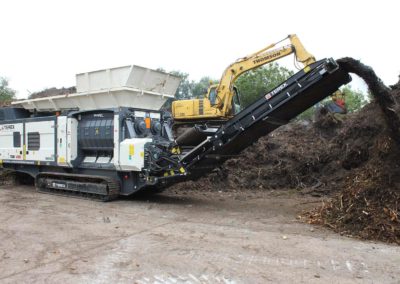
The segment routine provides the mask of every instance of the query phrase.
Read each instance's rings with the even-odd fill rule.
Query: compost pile
[[[332,199],[326,202],[320,207],[305,215],[309,223],[325,225],[345,235],[360,237],[366,239],[374,239],[391,242],[400,243],[400,172],[399,163],[400,152],[390,130],[386,125],[383,115],[379,113],[378,103],[371,103],[348,122],[338,137],[343,138],[342,145],[348,148],[347,140],[349,136],[357,137],[357,132],[361,134],[354,145],[353,152],[349,155],[354,157],[354,161],[364,161],[361,165],[352,164],[351,170],[345,171],[342,176],[335,175],[339,181],[339,187],[336,187],[337,191]],[[370,132],[370,139],[365,140],[364,132]]]
[[[333,199],[326,203],[320,208],[306,214],[310,223],[322,224],[331,228],[336,231],[346,235],[360,237],[366,239],[378,240],[400,244],[400,164],[399,157],[400,135],[399,120],[400,82],[393,86],[391,90],[382,84],[371,69],[351,59],[344,59],[344,64],[348,71],[358,74],[365,80],[375,98],[375,102],[370,104],[367,109],[362,110],[347,127],[346,131],[360,131],[367,123],[374,128],[380,127],[378,132],[368,141],[360,141],[370,145],[364,155],[367,159],[363,165],[354,169],[343,177],[343,187]]]
[[[340,117],[336,117],[330,114],[323,115],[314,122],[293,122],[260,139],[251,147],[247,149],[237,158],[229,160],[217,171],[195,182],[189,182],[184,185],[185,188],[233,191],[231,190],[286,189],[295,189],[301,192],[319,196],[333,194],[342,189],[355,171],[366,166],[374,160],[375,156],[382,151],[388,151],[387,155],[391,157],[398,152],[386,126],[385,120],[377,103],[372,102],[356,113]]]
[[[399,107],[396,101],[400,101],[400,82],[390,89],[383,85],[372,69],[349,57],[338,61],[343,68],[362,77],[366,82],[375,99],[358,112],[344,116],[336,116],[322,111],[315,122],[293,122],[262,138],[251,147],[242,152],[240,157],[229,160],[216,172],[195,182],[188,182],[180,186],[187,188],[231,191],[273,189],[294,189],[307,194],[332,197],[322,207],[306,214],[308,222],[327,226],[343,234],[369,239],[400,243],[400,153],[399,149],[400,141]]]
[[[76,93],[76,87],[75,86],[66,88],[65,87],[59,88],[51,87],[53,88],[48,88],[38,92],[32,93],[29,97],[29,99],[33,99],[47,97],[51,96],[64,95],[69,94]]]

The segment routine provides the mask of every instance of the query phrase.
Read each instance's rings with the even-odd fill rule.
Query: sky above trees
[[[151,68],[163,67],[167,70],[181,70],[188,73],[194,81],[204,76],[219,78],[226,67],[235,60],[283,38],[290,33],[297,33],[306,47],[316,58],[352,56],[373,67],[386,84],[396,83],[400,70],[400,53],[390,51],[400,45],[400,38],[392,33],[398,25],[399,2],[390,0],[374,1],[348,1],[340,0],[327,3],[323,1],[286,1],[282,4],[259,0],[203,1],[156,0],[140,1],[116,0],[111,1],[43,0],[4,0],[1,4],[2,14],[0,21],[2,27],[2,43],[0,47],[0,76],[9,77],[10,87],[16,89],[18,98],[27,97],[29,93],[49,87],[75,86],[74,74],[106,68],[135,64]],[[292,57],[279,62],[294,71]]]

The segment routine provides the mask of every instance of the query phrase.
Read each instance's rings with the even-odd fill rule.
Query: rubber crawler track
[[[120,189],[119,183],[114,179],[107,177],[102,176],[86,175],[75,174],[53,173],[40,173],[35,180],[35,185],[38,192],[71,197],[81,198],[94,200],[106,202],[107,201],[111,201],[117,199],[119,195]],[[91,193],[86,192],[77,190],[67,190],[50,188],[46,186],[48,179],[57,180],[61,182],[66,181],[72,181],[81,183],[85,184],[94,183],[92,184],[106,183],[107,189],[107,194],[103,194]]]

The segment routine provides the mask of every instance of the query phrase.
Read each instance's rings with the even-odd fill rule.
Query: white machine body
[[[173,141],[172,127],[173,121],[171,113],[159,109],[169,98],[173,98],[180,83],[180,78],[170,74],[134,65],[76,74],[76,93],[71,94],[18,101],[14,102],[13,107],[0,108],[0,168],[6,168],[31,175],[41,187],[45,187],[50,190],[67,189],[71,192],[102,196],[115,196],[117,189],[121,195],[130,195],[149,184],[147,160],[156,143],[169,143]],[[98,179],[105,182],[97,185]]]
[[[32,121],[20,123],[4,124],[0,125],[0,161],[9,160],[22,163],[31,164],[44,164],[56,163],[56,165],[64,167],[73,167],[73,163],[78,156],[78,149],[77,132],[78,122],[75,118],[64,116],[58,116],[56,120]],[[144,164],[144,146],[147,142],[151,142],[152,138],[130,138],[119,141],[119,131],[114,131],[114,156],[106,158],[100,156],[87,158],[86,162],[98,163],[102,164],[109,163],[114,165],[116,169],[123,171],[142,171]],[[118,122],[118,115],[116,115],[117,120]]]
[[[144,164],[144,146],[147,142],[151,142],[153,140],[149,138],[129,138],[131,139],[126,139],[120,143],[120,150],[119,161],[121,170],[126,171],[142,171]]]
[[[117,108],[121,107],[140,108],[150,110],[159,110],[168,98],[173,98],[181,80],[179,77],[166,73],[134,65],[119,67],[77,74],[76,77],[76,87],[77,93],[71,94],[17,101],[12,104],[19,105],[28,110],[45,111],[78,110],[82,111],[106,108]]]

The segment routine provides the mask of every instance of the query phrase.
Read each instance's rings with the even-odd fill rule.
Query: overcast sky
[[[337,58],[351,56],[373,67],[386,84],[395,84],[400,73],[400,38],[398,34],[400,23],[398,16],[400,9],[400,1],[287,1],[254,1],[250,0],[232,1],[201,0],[193,1],[164,0],[128,1],[75,1],[37,0],[33,1],[3,0],[0,4],[1,12],[0,75],[10,79],[10,86],[18,91],[18,98],[26,97],[29,93],[48,87],[75,86],[75,73],[133,64],[151,68],[162,67],[167,70],[180,70],[189,73],[193,80],[208,75],[218,79],[226,67],[235,60],[283,38],[290,33],[297,33],[304,45],[318,59],[329,57]],[[285,66],[292,68],[292,60],[285,60]],[[363,86],[356,82],[356,87]]]

